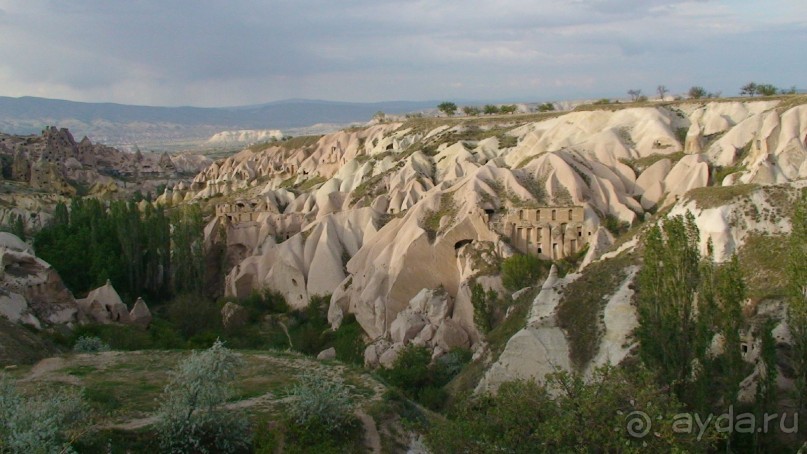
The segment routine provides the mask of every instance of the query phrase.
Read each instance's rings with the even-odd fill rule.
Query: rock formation
[[[80,299],[77,301],[83,312],[87,314],[94,321],[98,323],[127,323],[130,321],[128,309],[108,279],[106,284],[89,292],[86,298]]]
[[[0,232],[0,293],[0,314],[12,322],[24,324],[39,329],[49,325],[76,323],[82,318],[75,300],[70,292],[64,285],[57,272],[47,263],[35,256],[31,247],[10,233]]]
[[[718,261],[742,244],[744,233],[761,224],[735,227],[737,208],[696,207],[692,194],[709,185],[776,184],[807,178],[807,105],[779,107],[779,101],[752,101],[688,102],[650,107],[570,112],[543,119],[438,123],[390,122],[342,131],[317,138],[302,138],[248,149],[214,163],[197,175],[189,187],[162,195],[164,203],[188,202],[216,196],[223,199],[206,231],[206,242],[225,248],[225,294],[240,297],[267,286],[282,293],[293,308],[304,307],[311,296],[332,294],[328,318],[335,328],[351,312],[374,343],[365,355],[370,363],[389,363],[404,344],[414,342],[428,346],[439,354],[454,345],[479,345],[470,298],[470,284],[484,278],[487,266],[518,251],[558,260],[587,248],[584,265],[594,262],[610,248],[613,238],[602,226],[633,225],[661,208],[673,207],[673,213],[694,209],[705,239],[713,240]],[[451,307],[442,323],[434,323],[412,305],[424,289],[444,291]],[[518,338],[532,344],[562,335],[555,326],[532,326]],[[764,196],[751,196],[750,204],[764,211]],[[779,231],[786,229],[785,223],[770,222]]]

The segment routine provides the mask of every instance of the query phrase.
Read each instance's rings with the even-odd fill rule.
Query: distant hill
[[[142,147],[168,148],[202,142],[218,132],[230,130],[259,129],[276,129],[285,130],[302,128],[317,124],[344,124],[367,121],[379,110],[392,115],[432,108],[437,104],[432,101],[397,101],[370,103],[357,103],[294,99],[249,106],[219,108],[138,106],[109,103],[88,103],[31,97],[0,97],[0,132],[15,134],[39,134],[45,126],[67,127],[79,138],[87,134],[93,141],[116,146],[138,145]]]

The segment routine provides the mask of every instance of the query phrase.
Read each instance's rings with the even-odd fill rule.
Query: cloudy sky
[[[84,101],[158,105],[232,106],[295,98],[359,101],[452,99],[534,101],[622,96],[632,87],[651,93],[662,83],[674,92],[684,92],[693,84],[734,96],[741,84],[752,81],[807,88],[807,0],[487,0],[0,0],[0,96],[36,96]]]

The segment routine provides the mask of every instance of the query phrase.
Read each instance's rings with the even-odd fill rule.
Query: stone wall
[[[579,206],[556,206],[535,208],[511,209],[498,224],[498,231],[509,239],[512,245],[518,250],[523,253],[535,255],[543,259],[556,260],[572,255],[582,249],[588,242],[593,233],[584,224],[584,208]]]

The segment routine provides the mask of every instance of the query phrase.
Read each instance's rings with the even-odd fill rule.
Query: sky
[[[738,94],[740,86],[751,81],[785,87],[807,88],[807,0],[487,0],[0,0],[0,96],[34,96],[82,101],[168,106],[224,106],[251,105],[292,98],[363,102],[398,100],[466,100],[534,102],[626,96],[627,89],[640,89],[650,96],[663,84],[673,93],[684,93],[694,84],[725,96]]]

